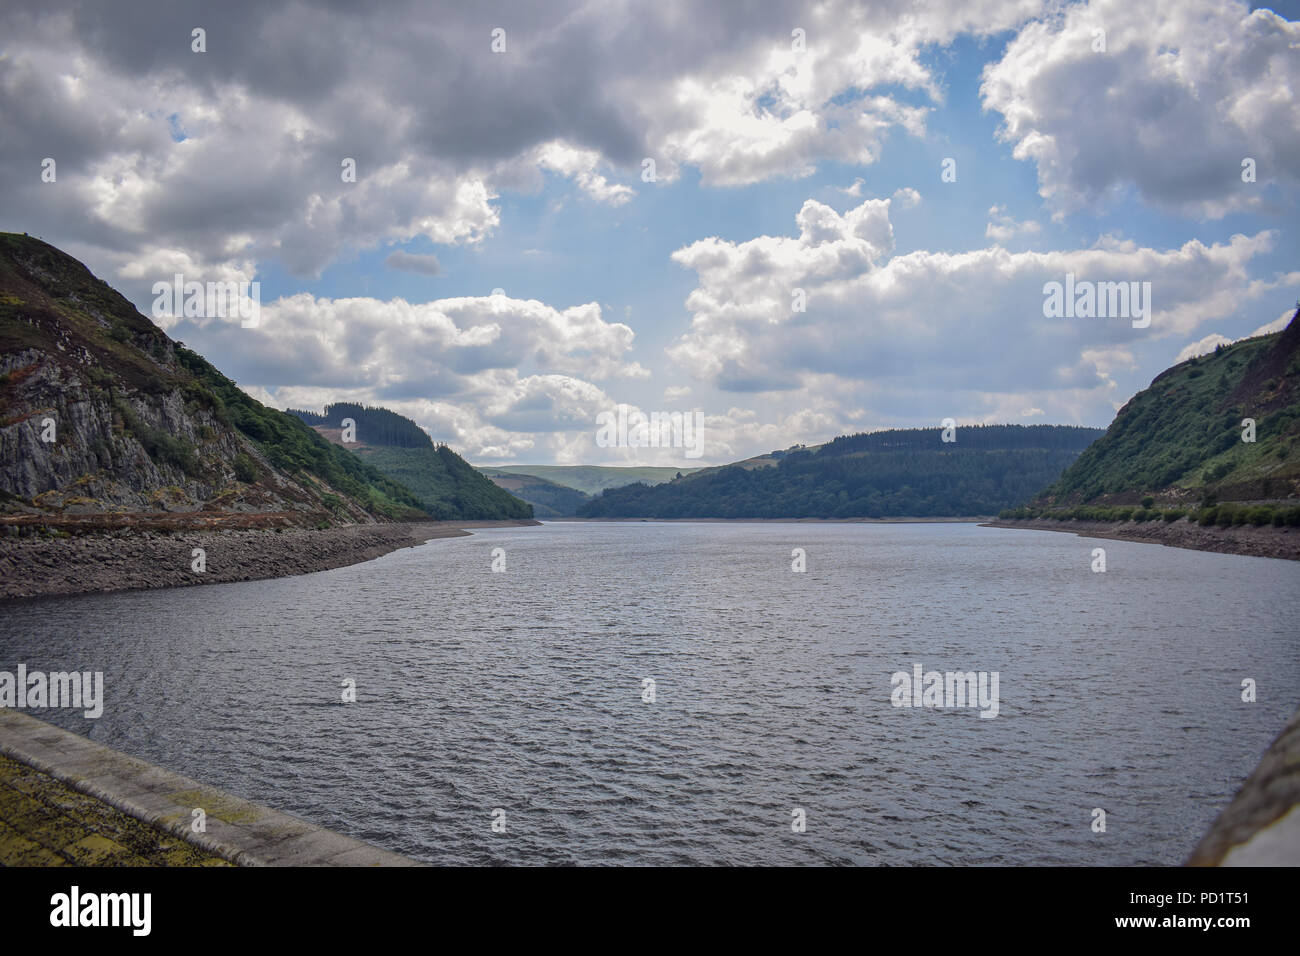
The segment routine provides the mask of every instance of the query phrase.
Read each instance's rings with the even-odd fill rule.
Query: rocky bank
[[[1081,536],[1163,544],[1167,546],[1223,553],[1300,560],[1300,528],[1265,526],[1236,526],[1225,528],[1214,526],[1201,526],[1185,519],[1167,523],[1160,521],[1136,522],[1096,522],[1073,520],[1064,521],[1031,519],[1027,520],[998,520],[982,525],[988,527],[1072,532]]]
[[[330,569],[377,558],[392,551],[421,544],[430,539],[468,534],[467,528],[538,524],[530,520],[513,521],[423,522],[353,525],[317,530],[297,528],[167,532],[131,530],[56,537],[0,537],[0,600],[123,590],[185,586],[281,577]],[[193,571],[195,548],[204,549],[205,571]]]

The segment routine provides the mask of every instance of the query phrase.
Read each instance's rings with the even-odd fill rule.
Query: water
[[[103,670],[106,708],[97,722],[65,710],[37,715],[121,750],[278,809],[432,863],[849,864],[1170,864],[1183,860],[1298,704],[1300,564],[965,524],[556,524],[437,540],[357,566],[273,581],[39,601],[0,608],[0,669]],[[890,675],[917,662],[927,670],[999,672],[1000,713],[892,707]],[[1242,678],[1258,680],[1259,703],[1240,701]],[[1091,573],[1092,547],[1106,548],[1108,572]],[[791,573],[794,547],[806,549],[807,573]],[[342,705],[342,681],[355,679],[358,702]],[[492,549],[505,548],[507,571],[491,573]],[[1106,810],[1106,833],[1091,831],[1095,807]],[[806,833],[791,831],[796,807],[806,814]],[[655,702],[643,702],[644,678],[654,679]],[[505,833],[491,830],[496,809],[505,810]]]

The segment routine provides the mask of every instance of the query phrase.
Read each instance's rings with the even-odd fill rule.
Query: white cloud
[[[921,203],[922,199],[921,195],[916,189],[909,187],[904,187],[897,190],[893,193],[892,198],[899,209],[907,209],[916,207]]]
[[[1007,46],[1001,60],[985,67],[981,89],[984,107],[1002,114],[1001,138],[1013,144],[1015,157],[1037,163],[1040,192],[1058,211],[1071,211],[1089,202],[1113,198],[1130,186],[1151,202],[1199,217],[1219,217],[1232,210],[1259,206],[1265,182],[1272,180],[1294,185],[1300,180],[1300,107],[1293,92],[1300,86],[1300,26],[1264,9],[1252,11],[1241,0],[1158,0],[1138,5],[1127,0],[1094,0],[1066,5],[1058,13],[1025,25]],[[1259,183],[1242,183],[1243,158],[1255,159]],[[1094,30],[1105,30],[1105,52],[1094,52]]]
[[[1276,319],[1259,327],[1249,334],[1246,338],[1251,338],[1283,330],[1289,325],[1295,315],[1296,310],[1286,310]]]
[[[596,150],[577,149],[560,142],[553,142],[540,147],[536,152],[534,161],[542,168],[552,170],[575,180],[581,189],[594,199],[615,206],[624,204],[635,195],[635,191],[626,185],[610,184],[606,177],[596,171],[601,163],[601,156]]]
[[[1185,346],[1177,355],[1172,364],[1176,365],[1195,357],[1213,352],[1218,346],[1230,344],[1233,340],[1218,333],[1210,333],[1202,338]]]
[[[1188,344],[1178,354],[1172,363],[1177,365],[1191,358],[1211,353],[1220,345],[1228,345],[1234,342],[1280,331],[1287,327],[1293,319],[1294,311],[1290,309],[1274,320],[1259,327],[1247,335],[1237,339],[1232,339],[1218,333],[1211,333],[1196,341]]]
[[[761,236],[741,243],[707,238],[676,251],[674,260],[698,273],[697,286],[686,301],[694,315],[690,329],[668,351],[687,373],[726,391],[780,394],[782,403],[801,403],[833,393],[828,378],[844,385],[834,407],[847,408],[868,402],[888,418],[914,420],[963,412],[953,404],[943,408],[943,394],[982,411],[967,410],[972,417],[1037,409],[1059,421],[1105,420],[1126,378],[1141,367],[1135,352],[1148,342],[1193,331],[1204,322],[1229,316],[1279,288],[1300,286],[1300,272],[1265,280],[1250,277],[1248,265],[1272,247],[1268,231],[1207,245],[1195,240],[1164,250],[1111,239],[1091,249],[1011,253],[997,246],[957,253],[918,251],[894,256],[888,200],[870,200],[842,215],[810,199],[796,215],[799,237]],[[1153,310],[1150,328],[1134,329],[1129,319],[1051,319],[1043,317],[1044,283],[1063,280],[1068,272],[1093,281],[1151,282]],[[806,292],[807,312],[791,309],[794,289]]]
[[[1004,242],[1018,235],[1029,235],[1038,233],[1041,227],[1038,222],[1032,220],[1019,222],[1007,214],[1004,206],[994,205],[988,211],[989,221],[986,227],[985,236],[997,242]]]

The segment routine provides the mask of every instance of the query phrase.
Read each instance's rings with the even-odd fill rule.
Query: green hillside
[[[491,468],[492,472],[530,475],[592,495],[607,489],[640,482],[650,486],[673,480],[678,474],[687,475],[701,469],[651,466],[601,466],[512,465]]]
[[[535,518],[569,517],[575,515],[578,509],[590,499],[589,495],[576,489],[532,475],[505,471],[489,467],[478,467],[479,471],[485,475],[495,484],[532,505]]]
[[[440,519],[479,520],[524,519],[533,517],[531,506],[493,483],[443,443],[435,444],[416,423],[387,409],[348,403],[336,403],[325,408],[323,414],[299,410],[289,412],[349,453],[410,490],[428,513]],[[343,419],[352,419],[355,441],[343,442]]]
[[[755,460],[701,472],[653,487],[643,484],[607,490],[578,511],[584,517],[711,518],[829,518],[940,517],[991,515],[1020,500],[1055,477],[1101,434],[1099,429],[1058,426],[999,425],[957,428],[955,443],[943,443],[941,429],[894,430],[840,437],[824,445],[770,453],[776,466],[755,467]]]
[[[1083,507],[1104,508],[1136,505],[1149,496],[1154,504],[1185,507],[1226,502],[1283,503],[1300,496],[1300,325],[1295,317],[1284,331],[1219,347],[1213,354],[1188,360],[1164,372],[1120,410],[1107,432],[1033,502],[1034,509],[1054,511]],[[1255,421],[1255,442],[1243,441],[1243,419]]]

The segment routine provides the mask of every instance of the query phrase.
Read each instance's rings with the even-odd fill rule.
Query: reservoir
[[[433,864],[647,864],[1136,865],[1181,863],[1300,701],[1300,563],[967,524],[559,522],[439,539],[351,567],[275,580],[21,602],[0,609],[0,671],[103,672],[103,716],[90,720],[74,709],[27,711],[97,741],[238,795]],[[986,674],[997,708],[923,706],[919,690],[894,704],[892,674]],[[1092,571],[1096,547],[1106,549],[1105,573]],[[1255,682],[1257,701],[1242,701],[1245,680]]]

